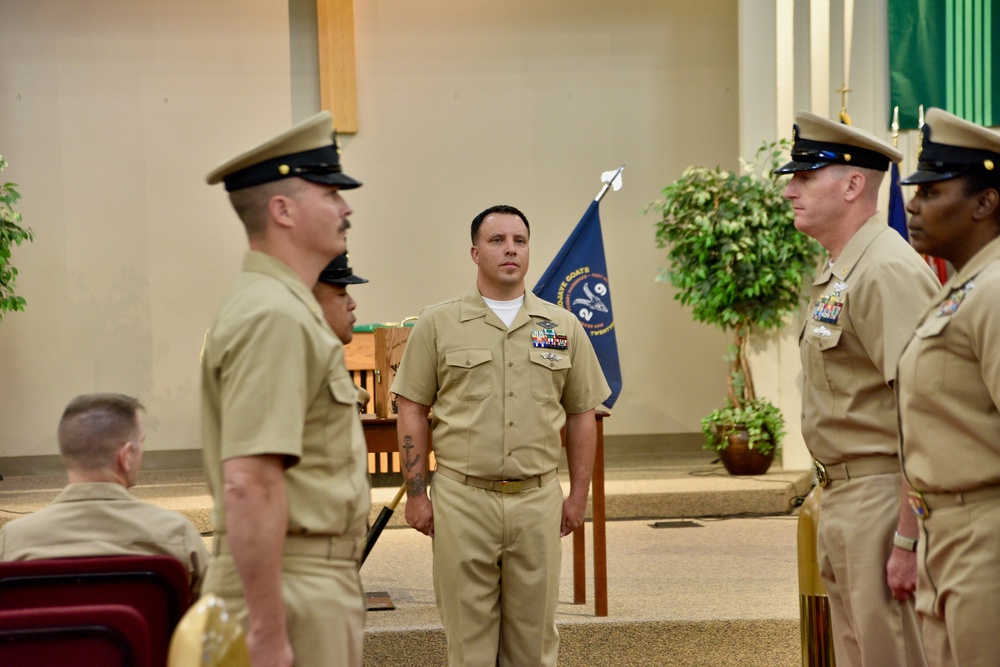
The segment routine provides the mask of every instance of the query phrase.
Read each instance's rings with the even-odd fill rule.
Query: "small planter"
[[[737,425],[734,432],[727,436],[729,444],[726,448],[719,450],[719,455],[724,466],[731,475],[764,475],[773,463],[775,452],[774,448],[767,454],[763,454],[759,451],[748,446],[748,433],[744,427]]]

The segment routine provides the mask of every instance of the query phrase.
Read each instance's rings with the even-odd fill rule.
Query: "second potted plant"
[[[678,179],[664,188],[662,198],[651,203],[647,211],[655,211],[661,218],[655,223],[657,247],[668,248],[669,269],[661,269],[658,279],[677,287],[676,299],[692,308],[695,321],[710,323],[734,334],[728,357],[727,405],[702,419],[707,449],[718,451],[731,474],[762,474],[770,465],[784,435],[784,423],[780,410],[765,398],[756,396],[749,361],[749,346],[752,334],[781,328],[788,314],[798,309],[803,297],[802,282],[811,274],[820,246],[794,228],[794,214],[790,203],[781,196],[785,184],[773,173],[790,144],[786,141],[762,144],[753,162],[742,161],[744,174],[695,166],[687,168]],[[742,462],[754,463],[749,470],[737,466]]]

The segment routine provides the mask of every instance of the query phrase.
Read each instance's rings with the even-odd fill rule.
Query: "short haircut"
[[[969,173],[958,177],[963,181],[964,193],[967,197],[971,198],[987,190],[992,189],[1000,193],[1000,172],[992,171],[978,171]],[[1000,206],[994,214],[993,221],[996,225],[1000,226]]]
[[[530,237],[530,226],[526,217],[521,211],[514,207],[509,205],[494,205],[479,213],[473,220],[471,226],[471,236],[472,244],[476,245],[478,233],[483,220],[490,215],[495,213],[515,215],[523,221]]]
[[[249,237],[261,236],[265,231],[267,226],[267,213],[268,202],[276,195],[295,197],[304,181],[297,178],[287,178],[237,190],[229,193],[230,202],[238,216],[243,223]]]
[[[856,172],[862,174],[865,178],[864,196],[870,200],[877,200],[878,194],[882,183],[887,172],[871,168],[842,164],[833,164],[824,168],[837,171],[841,176],[845,176],[852,172]]]
[[[135,397],[110,393],[96,393],[76,396],[64,410],[58,429],[58,438],[61,454],[67,466],[82,470],[97,470],[110,466],[118,449],[125,443],[136,437],[138,433],[138,412],[145,408]]]
[[[976,171],[960,176],[964,183],[964,191],[966,195],[970,196],[978,194],[988,189],[993,189],[1000,192],[1000,172],[994,171]]]

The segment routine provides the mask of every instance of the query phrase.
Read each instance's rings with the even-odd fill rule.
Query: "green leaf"
[[[20,227],[21,215],[13,209],[21,197],[15,183],[5,182],[0,185],[0,321],[6,311],[22,311],[26,303],[24,298],[15,294],[14,289],[18,270],[10,263],[12,246],[19,246],[25,241],[34,241],[33,231]],[[9,165],[0,155],[0,173]]]

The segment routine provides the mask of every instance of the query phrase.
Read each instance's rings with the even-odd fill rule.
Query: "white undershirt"
[[[499,301],[490,299],[483,297],[485,302],[502,321],[509,328],[523,304],[524,300],[524,294],[514,300],[506,301]]]

